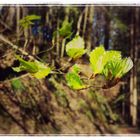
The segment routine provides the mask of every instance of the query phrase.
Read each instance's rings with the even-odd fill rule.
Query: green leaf
[[[38,67],[36,63],[34,62],[29,62],[24,60],[18,56],[15,57],[19,60],[20,64],[20,66],[12,69],[16,71],[16,72],[25,71],[29,72],[30,73],[36,73],[38,71]]]
[[[95,48],[90,54],[90,60],[91,66],[93,70],[94,74],[96,74],[101,73],[104,67],[105,63],[105,62],[103,58],[104,54],[106,53],[104,49],[103,45],[99,45],[101,46]]]
[[[106,51],[103,57],[104,61],[104,65],[105,64],[109,61],[114,60],[118,60],[119,59],[120,61],[121,57],[121,52],[120,51],[110,50],[111,51]]]
[[[122,66],[123,68],[122,75],[126,74],[127,72],[131,70],[133,66],[133,62],[131,58],[129,56],[128,58],[124,58],[122,61]]]
[[[72,72],[79,73],[80,69],[78,65],[76,64],[72,66]]]
[[[16,72],[21,72],[22,70],[21,69],[23,68],[19,67],[12,67],[12,69]]]
[[[24,60],[18,56],[16,56],[20,63],[20,66],[18,67],[13,67],[12,69],[17,72],[26,71],[31,74],[35,77],[39,79],[46,77],[49,73],[50,75],[51,69],[49,67],[42,63],[38,61],[33,62],[29,62]]]
[[[20,24],[23,28],[27,28],[31,25],[33,25],[33,22],[32,21],[36,20],[40,20],[42,18],[40,16],[36,15],[30,15],[26,16],[19,21],[19,26]]]
[[[117,78],[118,77],[119,78],[121,74],[122,70],[121,72],[122,68],[121,63],[121,60],[116,60],[118,61],[109,61],[105,66],[102,73],[103,73],[107,80],[112,80],[113,78]]]
[[[36,63],[38,67],[38,72],[37,72],[33,74],[35,78],[36,77],[37,79],[41,79],[49,75],[51,71],[51,69],[50,68],[46,66],[42,63],[38,61],[36,61]]]
[[[66,37],[72,34],[72,22],[68,22],[67,20],[64,20],[62,24],[62,26],[59,30],[60,37],[61,36]]]
[[[104,47],[102,46],[104,45],[100,45],[100,46],[95,48],[90,54],[90,60],[91,66],[93,70],[94,74],[98,74],[102,73],[103,70],[105,65],[106,65],[107,62],[114,60],[114,61],[119,59],[120,61],[121,57],[121,52],[112,50],[110,51],[105,51]]]
[[[24,20],[25,18],[30,21],[35,20],[40,20],[41,18],[41,16],[35,15],[29,15],[25,17],[24,16]]]
[[[83,48],[85,48],[84,43],[83,37],[82,39],[80,36],[76,36],[73,40],[66,44],[66,52],[68,56],[74,59],[80,58],[84,53],[85,55],[86,50]]]
[[[80,89],[85,88],[85,86],[80,78],[80,77],[77,73],[73,72],[70,72],[66,74],[66,80],[68,84],[68,86],[72,88],[73,89],[77,90]]]
[[[133,63],[130,57],[128,58],[120,59],[116,60],[112,60],[108,62],[104,68],[103,73],[106,78],[110,80],[114,79],[112,78],[118,79],[116,78],[120,78],[124,75],[133,67]]]

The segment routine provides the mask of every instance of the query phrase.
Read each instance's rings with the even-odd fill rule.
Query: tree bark
[[[132,12],[131,23],[132,21],[131,32],[131,58],[132,58],[134,63],[134,67],[131,72],[130,81],[130,114],[133,127],[134,126],[138,125],[137,124],[137,57],[138,53],[137,55],[138,49],[138,41],[137,41],[139,26],[138,22],[139,20],[139,9],[137,8],[135,9],[133,9]]]
[[[92,36],[92,34],[93,30],[92,32],[93,19],[94,13],[94,9],[93,5],[89,7],[89,14],[88,25],[88,29],[87,34],[88,32],[87,37],[87,45],[86,46],[89,53],[91,51],[93,42],[91,41],[93,41]]]
[[[105,36],[104,41],[104,45],[105,49],[109,49],[109,45],[110,31],[110,18],[108,14],[109,10],[109,7],[107,7],[105,13],[104,17],[105,15],[105,19],[104,32]]]

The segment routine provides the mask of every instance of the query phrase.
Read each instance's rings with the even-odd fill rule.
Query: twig
[[[51,51],[54,47],[53,45],[52,47],[46,50],[40,52],[35,55],[38,55],[42,53]]]
[[[76,35],[79,35],[80,31],[80,28],[82,20],[83,14],[84,14],[86,9],[85,8],[79,17],[77,24],[77,31]]]
[[[26,47],[28,43],[28,40],[26,39],[23,47],[25,52],[26,48]]]
[[[66,40],[65,37],[62,42],[61,55],[62,58],[64,55],[64,53]]]
[[[16,29],[17,41],[18,43],[20,36],[20,28],[18,24],[18,23],[20,19],[20,7],[18,5],[16,8],[16,27],[17,25]]]
[[[78,91],[87,89],[92,88],[92,87],[97,89],[101,89],[103,87],[95,87],[95,85],[91,85],[93,86],[87,86],[83,88],[76,90]]]
[[[14,80],[19,80],[17,79],[23,78],[27,76],[30,76],[29,73],[25,73],[27,74],[24,74],[20,76],[15,78],[14,76],[14,78],[2,81],[2,83],[5,83],[10,82]]]
[[[56,52],[59,59],[60,47],[59,40],[60,38],[58,30],[59,30],[59,17],[57,20],[57,30],[56,43]]]
[[[11,32],[12,30],[13,29],[4,22],[0,19],[0,22],[5,28],[10,30]]]
[[[12,47],[13,49],[18,50],[21,54],[26,55],[31,59],[34,60],[36,60],[34,57],[22,49],[20,48],[16,45],[15,45],[5,37],[2,35],[0,35],[0,40],[1,40]]]

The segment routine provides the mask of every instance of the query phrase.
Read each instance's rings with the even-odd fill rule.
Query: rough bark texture
[[[137,40],[138,34],[140,32],[136,31],[139,29],[138,25],[139,27],[138,21],[139,23],[139,9],[135,8],[137,9],[133,9],[134,11],[134,13],[132,13],[132,18],[131,16],[132,20],[131,33],[131,56],[133,59],[134,63],[134,67],[132,71],[131,70],[130,83],[130,94],[131,92],[130,97],[130,114],[132,121],[132,125],[135,126],[137,125],[137,58],[138,48],[138,44]]]

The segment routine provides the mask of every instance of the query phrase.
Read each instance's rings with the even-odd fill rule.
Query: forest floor
[[[120,135],[127,135],[125,136],[130,135],[140,135],[140,129],[139,129],[136,127],[134,127],[130,126],[126,124],[124,125],[120,125],[117,131],[117,134]]]
[[[56,81],[53,79],[49,80],[54,84],[54,87],[58,89],[52,89],[51,84],[50,86],[47,79],[46,84],[43,82],[33,78],[27,76],[21,79],[23,85],[22,89],[18,90],[13,88],[10,83],[6,83],[5,87],[1,88],[0,95],[0,124],[2,124],[0,127],[0,134],[27,134],[58,135],[84,135],[82,134],[89,135],[136,135],[140,134],[140,130],[136,128],[130,126],[125,123],[122,124],[116,123],[109,125],[105,123],[103,118],[100,119],[100,115],[103,117],[101,111],[98,117],[93,112],[93,115],[90,111],[89,104],[87,94],[85,94],[85,91],[77,94],[66,86],[61,83]],[[7,110],[16,120],[16,121],[9,115],[5,112],[3,112],[3,107],[7,109]],[[97,112],[99,107],[94,106],[94,108]]]

